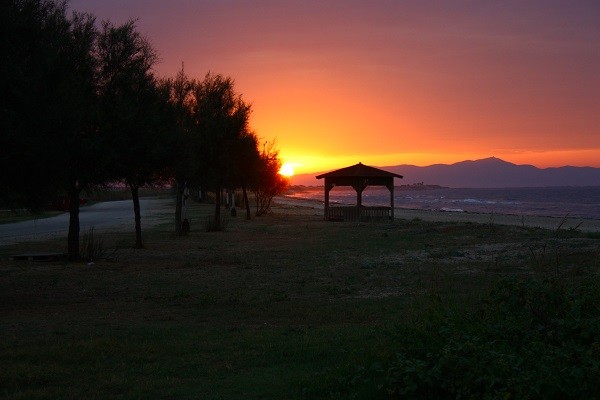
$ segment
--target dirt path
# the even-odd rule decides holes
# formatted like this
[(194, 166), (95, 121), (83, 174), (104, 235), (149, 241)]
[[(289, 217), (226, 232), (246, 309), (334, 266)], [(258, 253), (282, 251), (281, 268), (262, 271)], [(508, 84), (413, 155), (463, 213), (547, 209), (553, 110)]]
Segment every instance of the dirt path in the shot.
[[(119, 228), (130, 227), (133, 231), (134, 223), (133, 205), (131, 200), (123, 200), (97, 203), (80, 209), (80, 231), (85, 232), (92, 228), (98, 231), (104, 231)], [(68, 231), (69, 217), (68, 212), (53, 217), (42, 219), (36, 219), (14, 223), (0, 225), (0, 246), (12, 244), (20, 242), (53, 238), (66, 235)], [(142, 198), (140, 204), (143, 227), (147, 227), (168, 221), (171, 216), (173, 199), (155, 198)]]

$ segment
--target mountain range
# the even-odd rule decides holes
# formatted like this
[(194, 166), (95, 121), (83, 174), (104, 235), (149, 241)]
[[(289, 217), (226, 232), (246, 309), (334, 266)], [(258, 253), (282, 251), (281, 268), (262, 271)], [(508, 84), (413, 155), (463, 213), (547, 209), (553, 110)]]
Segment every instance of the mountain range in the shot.
[[(567, 166), (552, 168), (540, 168), (530, 165), (518, 165), (493, 157), (483, 159), (463, 161), (452, 164), (438, 164), (422, 167), (411, 165), (401, 165), (381, 167), (381, 169), (405, 176), (403, 180), (396, 180), (396, 185), (423, 183), (427, 185), (439, 185), (449, 187), (490, 188), (519, 187), (581, 186), (600, 186), (600, 168)], [(324, 181), (314, 178), (320, 173), (296, 175), (291, 180), (292, 185), (322, 186)]]

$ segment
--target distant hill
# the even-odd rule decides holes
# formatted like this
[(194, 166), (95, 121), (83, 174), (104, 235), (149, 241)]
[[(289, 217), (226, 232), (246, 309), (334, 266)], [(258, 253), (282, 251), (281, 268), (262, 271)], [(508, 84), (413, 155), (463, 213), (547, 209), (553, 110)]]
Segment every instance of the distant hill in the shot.
[[(518, 165), (493, 157), (483, 159), (463, 161), (453, 164), (439, 164), (423, 167), (411, 165), (402, 165), (382, 167), (382, 169), (405, 176), (403, 180), (396, 180), (396, 185), (418, 183), (422, 182), (426, 184), (453, 187), (491, 188), (514, 187), (583, 186), (600, 186), (600, 168), (567, 166), (555, 168), (540, 168), (530, 165)], [(323, 185), (323, 181), (314, 179), (320, 173), (297, 175), (292, 180), (292, 184), (297, 185), (315, 186)]]

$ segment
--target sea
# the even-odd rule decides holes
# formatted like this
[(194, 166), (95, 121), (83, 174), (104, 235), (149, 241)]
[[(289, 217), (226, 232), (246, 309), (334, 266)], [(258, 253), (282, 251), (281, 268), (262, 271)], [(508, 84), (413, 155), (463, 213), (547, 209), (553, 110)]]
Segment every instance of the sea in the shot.
[[(532, 188), (427, 188), (415, 190), (411, 188), (399, 187), (395, 189), (394, 203), (396, 208), (456, 212), (509, 214), (524, 216), (537, 216), (568, 217), (592, 219), (600, 219), (600, 185), (589, 187), (554, 187)], [(366, 206), (389, 206), (390, 195), (388, 189), (381, 187), (368, 187), (363, 193), (362, 204)], [(356, 193), (352, 188), (344, 187), (335, 187), (330, 193), (330, 200), (331, 204), (352, 205), (356, 204)], [(323, 202), (324, 198), (323, 188), (305, 187), (289, 192), (286, 197), (311, 200)]]

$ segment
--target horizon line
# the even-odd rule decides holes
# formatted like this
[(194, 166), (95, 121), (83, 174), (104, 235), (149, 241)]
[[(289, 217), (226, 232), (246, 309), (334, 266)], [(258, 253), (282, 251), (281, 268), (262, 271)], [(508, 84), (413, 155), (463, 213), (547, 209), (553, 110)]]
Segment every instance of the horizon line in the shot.
[(581, 166), (568, 164), (557, 166), (541, 167), (534, 164), (519, 164), (494, 156), (472, 159), (466, 159), (459, 161), (447, 163), (442, 162), (425, 165), (419, 165), (406, 163), (398, 164), (386, 164), (382, 165), (372, 164), (366, 164), (359, 161), (353, 164), (325, 170), (323, 169), (318, 169), (313, 171), (300, 173), (293, 176), (292, 177), (298, 176), (318, 174), (334, 171), (353, 165), (361, 163), (368, 166), (379, 168), (393, 168), (401, 166), (424, 168), (439, 165), (449, 166), (467, 162), (475, 162), (487, 160), (496, 160), (517, 166), (524, 166), (533, 167), (542, 170), (564, 168), (585, 168), (600, 169), (600, 167), (596, 167), (589, 165), (583, 165)]

